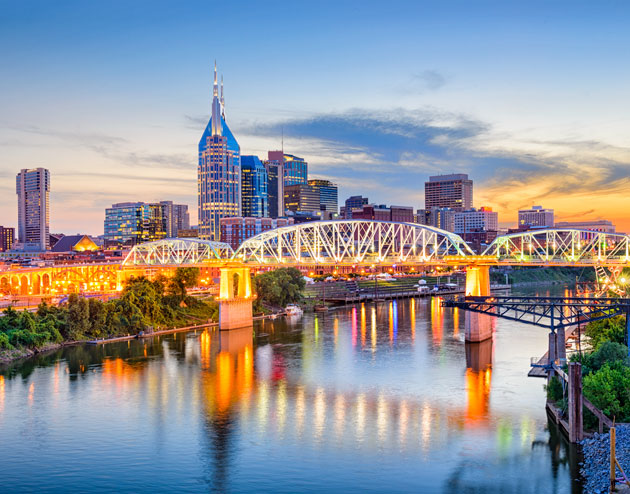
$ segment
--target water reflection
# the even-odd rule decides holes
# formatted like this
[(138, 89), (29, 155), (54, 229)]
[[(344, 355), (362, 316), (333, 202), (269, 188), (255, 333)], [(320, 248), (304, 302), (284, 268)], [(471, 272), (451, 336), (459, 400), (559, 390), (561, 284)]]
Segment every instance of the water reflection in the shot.
[[(250, 328), (222, 332), (214, 330), (99, 346), (68, 348), (5, 368), (0, 372), (0, 425), (0, 442), (28, 452), (19, 431), (24, 419), (17, 410), (27, 404), (46, 429), (66, 431), (62, 441), (37, 445), (43, 453), (70, 455), (80, 441), (99, 446), (98, 454), (87, 448), (81, 452), (95, 478), (93, 490), (104, 490), (121, 456), (139, 462), (152, 447), (161, 453), (142, 465), (144, 474), (160, 479), (162, 488), (202, 491), (322, 490), (321, 469), (338, 490), (412, 490), (460, 492), (464, 487), (481, 492), (489, 484), (480, 465), (492, 465), (494, 479), (507, 490), (533, 476), (540, 484), (556, 478), (555, 492), (568, 492), (573, 463), (556, 462), (559, 439), (552, 450), (547, 434), (542, 385), (525, 378), (526, 368), (513, 372), (529, 334), (515, 332), (519, 325), (498, 326), (495, 338), (476, 344), (462, 343), (464, 318), (460, 313), (442, 308), (437, 298), (356, 305), (326, 314), (307, 315), (302, 319), (263, 321)], [(55, 464), (41, 461), (30, 481), (33, 488), (45, 486), (55, 476)], [(136, 470), (132, 467), (121, 490), (147, 491)], [(76, 421), (74, 431), (60, 427), (76, 415), (75, 405), (86, 395), (91, 399), (80, 407), (86, 421)], [(531, 335), (531, 347), (544, 349), (546, 333)], [(112, 423), (107, 433), (118, 441), (103, 443), (102, 428), (90, 425)], [(306, 483), (298, 482), (286, 465), (297, 465)], [(23, 482), (26, 470), (15, 469), (11, 482)], [(66, 491), (76, 487), (69, 478), (56, 479)], [(0, 458), (0, 470), (7, 471), (8, 462)], [(549, 446), (544, 450), (533, 446), (540, 443)]]

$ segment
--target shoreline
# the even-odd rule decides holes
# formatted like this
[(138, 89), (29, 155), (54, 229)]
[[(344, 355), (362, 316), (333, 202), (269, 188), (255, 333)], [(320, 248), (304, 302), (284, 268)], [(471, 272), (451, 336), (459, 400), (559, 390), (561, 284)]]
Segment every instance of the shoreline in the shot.
[[(101, 339), (93, 340), (65, 341), (60, 343), (49, 344), (44, 347), (37, 349), (30, 349), (26, 348), (9, 350), (0, 353), (0, 368), (11, 364), (20, 360), (31, 358), (41, 354), (50, 353), (65, 347), (81, 345), (100, 345), (109, 343), (113, 343), (137, 339), (139, 340), (167, 334), (171, 334), (180, 332), (195, 331), (199, 329), (218, 327), (219, 322), (209, 322), (207, 323), (194, 325), (161, 330), (143, 334), (127, 335)], [(262, 315), (254, 316), (253, 321), (257, 320), (270, 319), (278, 314)]]

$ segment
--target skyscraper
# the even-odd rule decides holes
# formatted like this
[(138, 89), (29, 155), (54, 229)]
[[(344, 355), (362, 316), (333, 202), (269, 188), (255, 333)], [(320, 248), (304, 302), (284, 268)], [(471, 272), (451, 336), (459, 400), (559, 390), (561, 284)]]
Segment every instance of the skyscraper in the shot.
[(312, 179), (307, 181), (309, 185), (319, 190), (320, 200), (320, 209), (336, 215), (338, 212), (338, 189), (336, 184), (328, 180)]
[(50, 213), (49, 208), (50, 174), (48, 170), (43, 168), (22, 169), (16, 178), (16, 191), (18, 198), (18, 238), (24, 249), (28, 249), (44, 251), (49, 248), (49, 225)]
[(308, 163), (302, 158), (293, 155), (287, 154), (282, 151), (268, 151), (268, 160), (276, 162), (282, 165), (284, 181), (283, 181), (285, 186), (301, 184), (306, 184), (308, 176)]
[(541, 228), (552, 227), (554, 226), (554, 209), (543, 209), (542, 206), (534, 206), (530, 209), (518, 210), (518, 228), (523, 229), (531, 227), (537, 227)]
[(239, 216), (241, 211), (240, 183), (241, 175), (240, 147), (226, 123), (223, 92), (223, 83), (221, 83), (221, 95), (220, 100), (217, 78), (217, 71), (215, 62), (212, 107), (212, 115), (199, 143), (198, 184), (198, 207), (199, 237), (203, 239), (220, 240), (220, 227), (219, 220), (224, 217)]
[(268, 188), (268, 181), (267, 170), (260, 160), (257, 156), (241, 156), (241, 184), (242, 206), (242, 216), (247, 217), (268, 217), (269, 213)]
[(284, 215), (284, 198), (283, 175), (282, 164), (277, 161), (267, 160), (264, 163), (267, 173), (267, 185), (268, 207), (268, 215), (272, 218), (277, 218)]
[(456, 211), (464, 211), (472, 208), (473, 202), (473, 183), (466, 174), (453, 174), (449, 175), (441, 175), (429, 177), (429, 181), (425, 183), (425, 209), (429, 209), (433, 207), (442, 208), (450, 208)]
[(106, 209), (104, 225), (104, 238), (107, 245), (131, 245), (143, 242), (158, 240), (166, 237), (168, 229), (167, 219), (168, 201), (161, 203), (153, 203), (135, 202), (117, 203)]
[(166, 231), (166, 236), (170, 238), (178, 237), (178, 230), (186, 230), (190, 228), (190, 222), (188, 209), (188, 205), (180, 204), (174, 204), (173, 201), (161, 201), (160, 203), (163, 207), (163, 214), (165, 219)]

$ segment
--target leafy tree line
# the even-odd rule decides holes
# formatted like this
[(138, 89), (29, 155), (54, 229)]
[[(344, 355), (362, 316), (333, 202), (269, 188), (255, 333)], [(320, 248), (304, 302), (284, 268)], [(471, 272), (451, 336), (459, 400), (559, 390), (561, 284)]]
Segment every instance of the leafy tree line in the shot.
[[(585, 334), (588, 339), (592, 350), (581, 355), (573, 355), (571, 360), (581, 362), (583, 379), (583, 395), (610, 418), (615, 417), (617, 422), (630, 422), (630, 361), (626, 344), (625, 316), (618, 316), (612, 318), (588, 323), (585, 329)], [(559, 403), (560, 407), (566, 407), (566, 394), (559, 382), (555, 380), (548, 387), (548, 396)], [(584, 417), (586, 426), (593, 427), (598, 423), (595, 418), (589, 411), (585, 409)]]
[(204, 301), (188, 296), (185, 287), (196, 286), (199, 276), (199, 268), (178, 268), (173, 277), (169, 279), (162, 277), (152, 280), (142, 277), (132, 279), (127, 282), (119, 298), (106, 302), (95, 299), (82, 298), (75, 294), (70, 296), (67, 303), (57, 307), (41, 302), (35, 314), (27, 311), (18, 312), (9, 307), (0, 319), (0, 349), (41, 348), (47, 345), (64, 341), (75, 341), (138, 333), (153, 328), (166, 328), (209, 319), (218, 320), (218, 305), (213, 300)]
[(282, 268), (256, 275), (253, 280), (254, 289), (256, 294), (255, 310), (261, 311), (264, 305), (268, 306), (284, 308), (287, 304), (296, 303), (302, 299), (304, 289), (306, 284), (302, 274), (297, 268)]

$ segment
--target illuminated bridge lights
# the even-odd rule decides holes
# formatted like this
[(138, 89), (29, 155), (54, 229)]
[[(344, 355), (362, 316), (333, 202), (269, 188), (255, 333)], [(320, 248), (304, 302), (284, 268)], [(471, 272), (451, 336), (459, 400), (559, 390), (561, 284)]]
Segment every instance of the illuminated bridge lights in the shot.
[(231, 259), (233, 255), (233, 250), (229, 244), (225, 243), (192, 238), (171, 238), (135, 245), (123, 262), (123, 266), (138, 265), (175, 265), (198, 264), (207, 261), (214, 260), (218, 261)]

